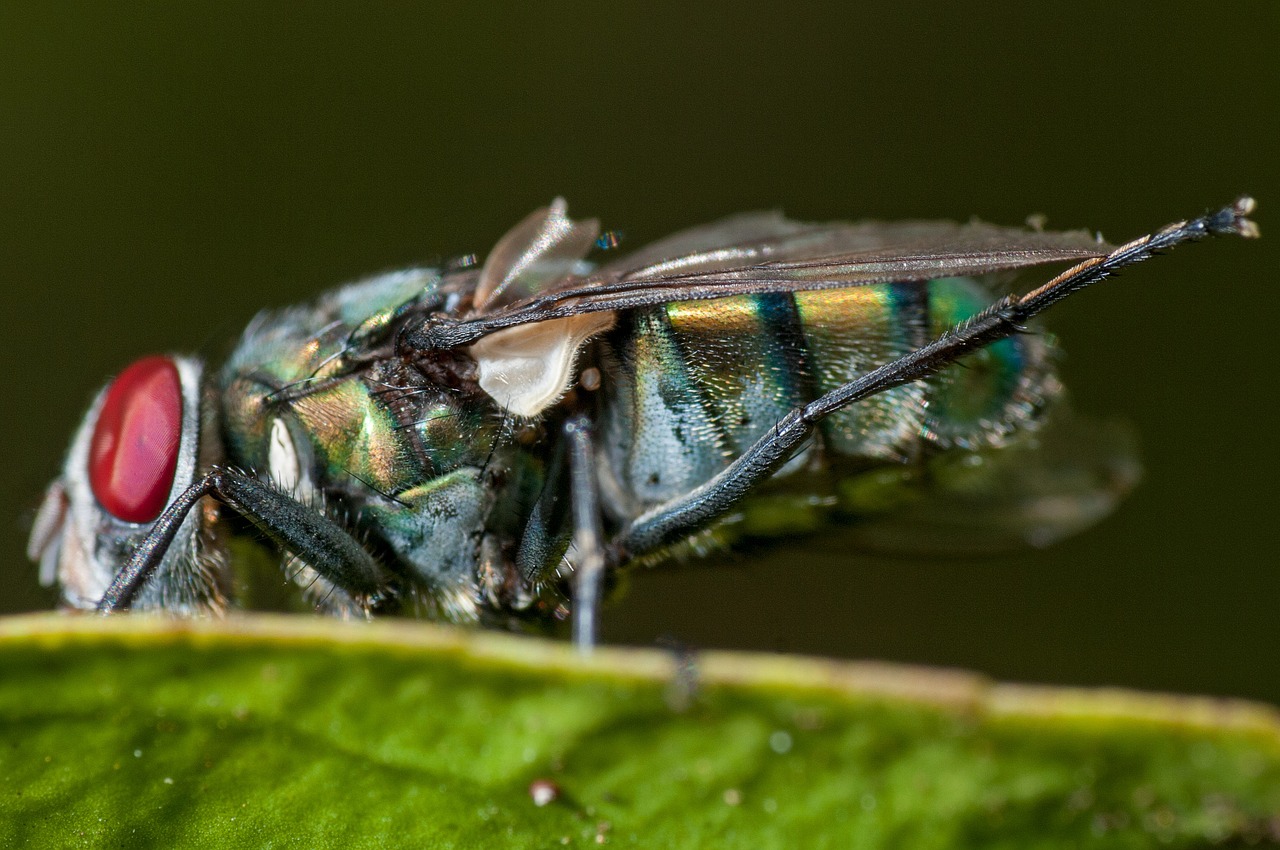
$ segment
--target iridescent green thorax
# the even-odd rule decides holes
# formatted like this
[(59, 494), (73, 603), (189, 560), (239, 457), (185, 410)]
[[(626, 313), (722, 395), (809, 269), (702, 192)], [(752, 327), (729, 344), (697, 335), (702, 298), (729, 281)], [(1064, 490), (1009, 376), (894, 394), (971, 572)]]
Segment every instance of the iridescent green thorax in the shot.
[(315, 484), (345, 488), (360, 484), (386, 495), (398, 494), (470, 461), (493, 445), (493, 410), (482, 396), (438, 383), (430, 372), (394, 357), (380, 358), (366, 368), (352, 369), (344, 358), (355, 345), (367, 346), (390, 334), (395, 318), (405, 310), (433, 297), (440, 278), (432, 271), (393, 274), (339, 290), (312, 304), (261, 314), (246, 331), (234, 355), (222, 372), (224, 428), (233, 461), (255, 468), (268, 469), (272, 422), (284, 422), (297, 448), (311, 455), (303, 463), (323, 479)]

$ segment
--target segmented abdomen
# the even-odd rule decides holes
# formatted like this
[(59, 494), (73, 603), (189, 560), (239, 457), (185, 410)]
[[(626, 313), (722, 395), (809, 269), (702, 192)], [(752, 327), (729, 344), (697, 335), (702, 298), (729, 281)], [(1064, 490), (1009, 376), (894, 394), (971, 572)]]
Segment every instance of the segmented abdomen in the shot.
[[(605, 498), (616, 514), (627, 517), (686, 492), (709, 479), (793, 409), (916, 348), (985, 307), (993, 297), (972, 279), (949, 278), (927, 282), (864, 286), (809, 292), (767, 294), (675, 303), (626, 315), (604, 343), (607, 378), (602, 418)], [(926, 381), (895, 388), (838, 412), (822, 421), (816, 445), (805, 453), (858, 466), (911, 461), (922, 452), (954, 447), (973, 448), (997, 443), (1037, 412), (1050, 385), (1047, 345), (1041, 336), (1025, 335), (1000, 341)]]

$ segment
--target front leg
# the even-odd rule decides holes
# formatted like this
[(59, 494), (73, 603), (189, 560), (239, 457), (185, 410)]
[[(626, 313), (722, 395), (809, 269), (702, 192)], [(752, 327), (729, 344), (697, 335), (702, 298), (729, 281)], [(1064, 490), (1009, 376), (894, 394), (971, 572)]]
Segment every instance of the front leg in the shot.
[(347, 531), (327, 517), (253, 477), (231, 469), (214, 467), (180, 495), (166, 508), (144, 540), (135, 548), (126, 564), (115, 577), (97, 606), (98, 612), (107, 613), (128, 609), (137, 593), (159, 566), (185, 518), (201, 498), (209, 495), (244, 516), (285, 550), (301, 559), (328, 581), (354, 595), (373, 595), (386, 586), (384, 578), (374, 559)]

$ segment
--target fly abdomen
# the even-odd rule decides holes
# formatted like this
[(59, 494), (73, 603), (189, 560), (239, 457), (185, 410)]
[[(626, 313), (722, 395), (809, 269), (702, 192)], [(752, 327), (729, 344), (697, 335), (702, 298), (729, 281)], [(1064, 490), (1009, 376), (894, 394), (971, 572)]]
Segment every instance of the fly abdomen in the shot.
[[(615, 513), (625, 517), (684, 494), (709, 479), (776, 425), (789, 412), (879, 366), (911, 352), (936, 335), (982, 310), (992, 299), (982, 286), (968, 278), (949, 278), (925, 282), (876, 285), (791, 293), (773, 293), (674, 303), (633, 313), (608, 337), (607, 346), (611, 369), (603, 407), (606, 495)], [(821, 421), (817, 438), (822, 458), (855, 469), (914, 460), (923, 452), (954, 447), (976, 448), (997, 443), (1036, 413), (1052, 387), (1044, 339), (1023, 334), (986, 347), (940, 375), (892, 389), (833, 413)]]
[[(805, 399), (805, 403), (917, 348), (927, 340), (929, 287), (923, 284), (894, 284), (794, 293), (798, 316), (815, 375), (815, 392)], [(925, 388), (918, 384), (906, 384), (837, 411), (823, 420), (818, 429), (825, 447), (837, 456), (875, 461), (901, 461), (911, 456), (925, 411)]]
[[(921, 436), (934, 446), (974, 449), (1001, 444), (1013, 431), (1034, 421), (1042, 409), (1061, 392), (1053, 368), (1054, 348), (1045, 336), (1035, 333), (1025, 333), (995, 341), (926, 381), (928, 405)], [(977, 314), (991, 303), (993, 296), (976, 282), (967, 278), (946, 278), (929, 282), (930, 336), (936, 336)]]

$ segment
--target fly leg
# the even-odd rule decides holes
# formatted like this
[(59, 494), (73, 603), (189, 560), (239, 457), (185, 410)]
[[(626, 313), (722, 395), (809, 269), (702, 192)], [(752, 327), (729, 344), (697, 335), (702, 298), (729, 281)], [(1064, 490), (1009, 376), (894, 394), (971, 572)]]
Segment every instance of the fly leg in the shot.
[(175, 499), (160, 516), (153, 528), (132, 553), (128, 561), (116, 576), (98, 604), (97, 611), (105, 613), (128, 609), (137, 593), (160, 564), (185, 518), (201, 498), (211, 496), (246, 517), (284, 549), (301, 558), (320, 575), (337, 586), (356, 594), (373, 594), (385, 586), (374, 559), (349, 533), (324, 515), (250, 476), (230, 469), (214, 467)]
[(601, 512), (594, 465), (594, 450), (593, 429), (589, 418), (581, 413), (567, 419), (564, 428), (569, 447), (570, 479), (574, 530), (573, 547), (575, 551), (573, 607), (573, 640), (580, 652), (588, 653), (596, 642), (603, 581), (606, 565), (606, 555), (601, 524)]
[(1022, 296), (1008, 296), (915, 351), (863, 375), (787, 415), (769, 432), (710, 480), (686, 494), (654, 508), (635, 519), (610, 543), (609, 555), (613, 563), (676, 542), (727, 512), (757, 484), (777, 470), (808, 439), (822, 418), (860, 400), (925, 377), (988, 344), (1022, 331), (1025, 322), (1061, 299), (1102, 280), (1121, 269), (1181, 244), (1214, 235), (1233, 234), (1249, 237), (1258, 235), (1256, 226), (1245, 217), (1253, 210), (1253, 200), (1246, 197), (1219, 211), (1174, 224), (1122, 246), (1107, 255), (1078, 264), (1042, 286)]

